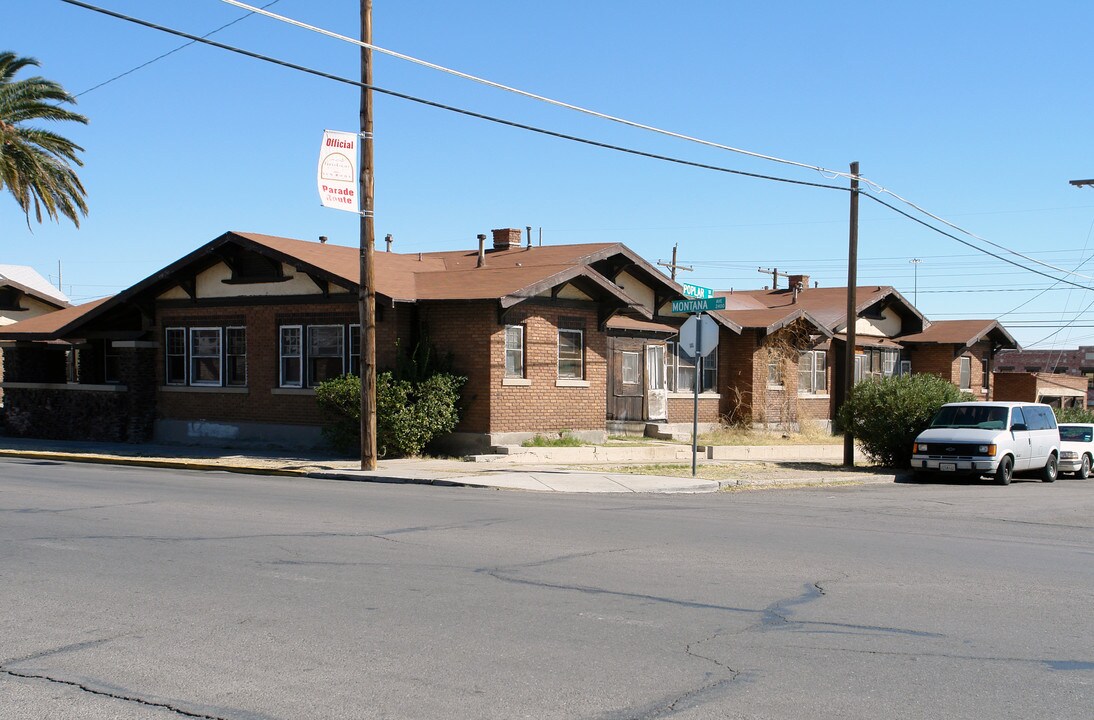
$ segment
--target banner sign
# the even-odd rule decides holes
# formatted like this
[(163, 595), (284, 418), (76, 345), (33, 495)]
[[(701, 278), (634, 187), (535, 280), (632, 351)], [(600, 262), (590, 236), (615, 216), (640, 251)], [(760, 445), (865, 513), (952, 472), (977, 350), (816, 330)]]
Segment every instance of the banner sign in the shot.
[(359, 135), (354, 133), (325, 130), (318, 165), (318, 187), (321, 203), (325, 207), (359, 213), (357, 165)]

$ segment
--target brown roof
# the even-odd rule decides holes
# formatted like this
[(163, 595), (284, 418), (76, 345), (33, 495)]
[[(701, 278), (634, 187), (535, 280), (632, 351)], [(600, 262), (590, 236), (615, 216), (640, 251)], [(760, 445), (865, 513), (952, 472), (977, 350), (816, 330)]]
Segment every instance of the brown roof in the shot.
[(665, 333), (676, 335), (680, 328), (657, 322), (644, 320), (627, 315), (615, 315), (605, 323), (608, 328), (619, 330), (629, 330), (649, 332)]
[(975, 319), (971, 320), (955, 320), (937, 321), (930, 324), (923, 332), (898, 338), (901, 343), (944, 344), (956, 344), (968, 347), (990, 336), (999, 344), (1008, 348), (1018, 348), (1017, 342), (1002, 326), (998, 321), (987, 319)]
[(0, 339), (13, 340), (35, 340), (50, 339), (62, 333), (65, 328), (78, 322), (90, 311), (96, 309), (113, 297), (109, 296), (77, 306), (68, 307), (6, 326), (0, 327)]
[(729, 303), (727, 299), (727, 310), (713, 311), (713, 315), (718, 315), (728, 319), (742, 328), (762, 329), (767, 333), (772, 333), (802, 318), (825, 335), (830, 335), (829, 330), (802, 307), (798, 306), (771, 308), (735, 310), (729, 310)]
[[(727, 297), (727, 309), (752, 309), (756, 307), (777, 308), (802, 308), (820, 324), (833, 331), (841, 328), (846, 324), (847, 290), (845, 286), (824, 288), (806, 288), (798, 292), (796, 301), (792, 290), (788, 289), (719, 292), (715, 295)], [(858, 286), (856, 290), (856, 311), (861, 312), (889, 296), (895, 297), (912, 313), (921, 318), (921, 314), (891, 286)]]

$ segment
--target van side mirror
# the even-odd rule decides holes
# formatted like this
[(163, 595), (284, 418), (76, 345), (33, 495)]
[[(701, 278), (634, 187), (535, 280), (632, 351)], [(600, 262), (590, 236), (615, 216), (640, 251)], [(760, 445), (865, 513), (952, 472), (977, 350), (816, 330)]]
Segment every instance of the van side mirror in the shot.
[(1014, 423), (1011, 428), (1012, 431), (1028, 431), (1028, 426), (1023, 423)]

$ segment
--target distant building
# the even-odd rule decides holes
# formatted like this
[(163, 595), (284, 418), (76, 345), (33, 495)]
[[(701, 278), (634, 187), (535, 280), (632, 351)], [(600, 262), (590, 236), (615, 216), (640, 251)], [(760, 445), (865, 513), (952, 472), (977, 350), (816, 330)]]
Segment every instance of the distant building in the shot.
[(995, 371), (1003, 373), (1015, 372), (1020, 373), (1036, 373), (1042, 375), (1061, 375), (1085, 377), (1087, 382), (1086, 398), (1088, 407), (1094, 399), (1094, 346), (1081, 346), (1072, 349), (1034, 350), (1001, 350), (996, 358)]

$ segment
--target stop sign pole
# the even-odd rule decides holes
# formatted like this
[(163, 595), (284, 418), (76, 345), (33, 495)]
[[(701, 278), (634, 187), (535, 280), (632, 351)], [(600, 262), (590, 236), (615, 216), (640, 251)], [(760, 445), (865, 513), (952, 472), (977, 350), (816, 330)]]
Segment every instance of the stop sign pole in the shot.
[(677, 312), (691, 310), (692, 314), (681, 327), (679, 335), (679, 346), (688, 355), (695, 358), (695, 377), (693, 403), (692, 476), (697, 475), (697, 437), (698, 399), (701, 383), (700, 359), (708, 356), (718, 344), (718, 331), (716, 321), (703, 311), (713, 309), (725, 309), (725, 298), (709, 298), (709, 299), (673, 301), (673, 310)]

